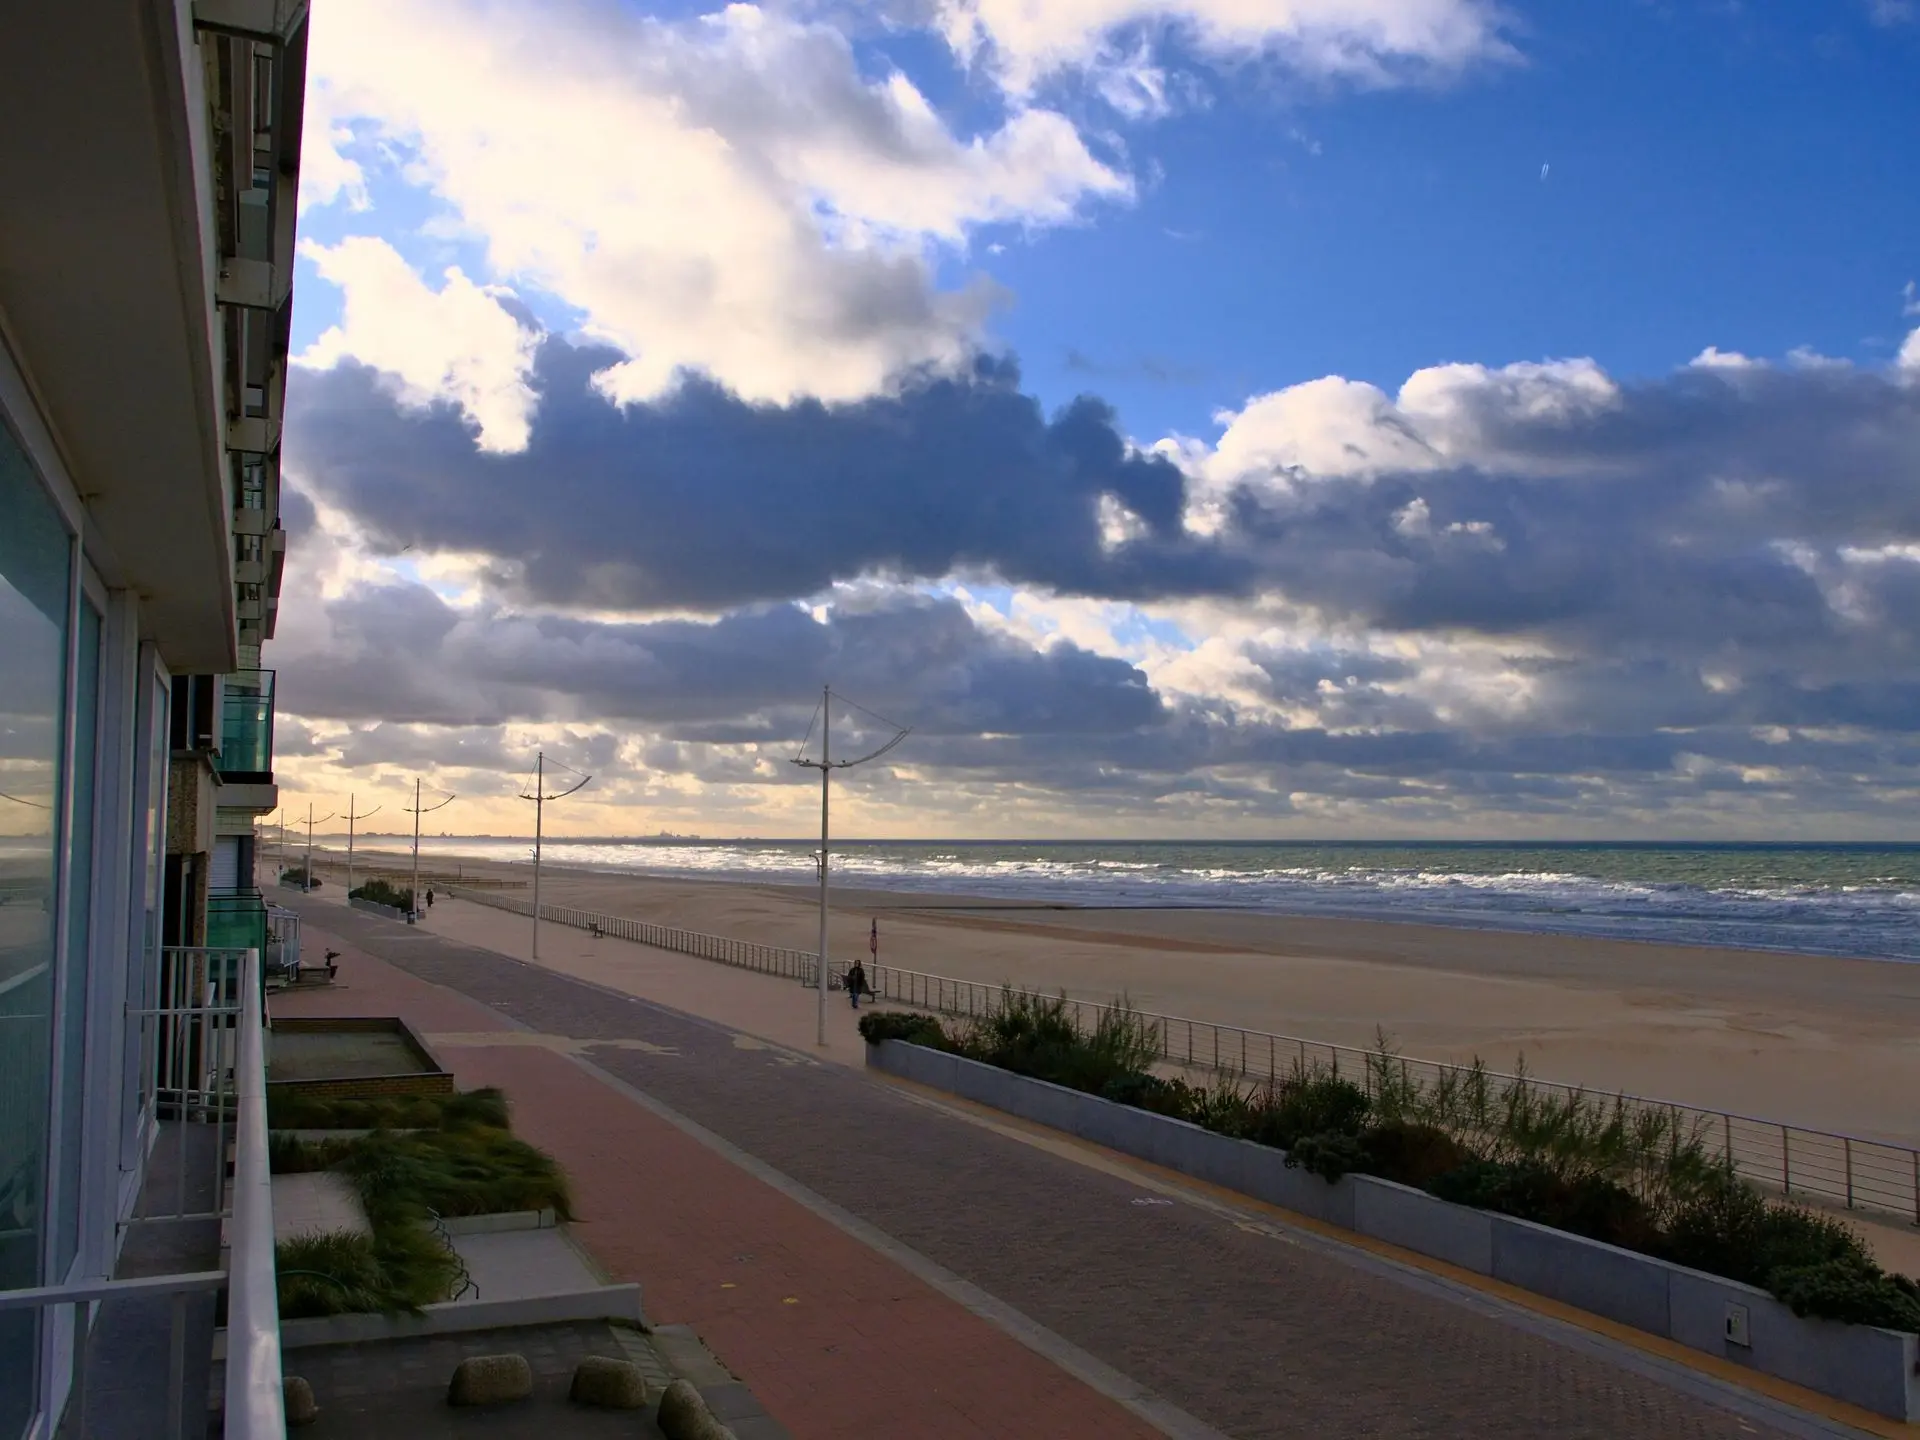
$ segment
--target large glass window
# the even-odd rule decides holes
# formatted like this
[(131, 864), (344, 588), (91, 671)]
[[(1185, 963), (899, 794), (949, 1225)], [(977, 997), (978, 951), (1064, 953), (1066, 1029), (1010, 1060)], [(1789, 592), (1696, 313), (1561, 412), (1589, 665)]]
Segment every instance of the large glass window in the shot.
[[(41, 1279), (56, 925), (62, 726), (71, 554), (70, 539), (57, 513), (10, 434), (0, 427), (0, 1289), (33, 1286)], [(0, 1312), (0, 1437), (20, 1435), (37, 1402), (38, 1321), (31, 1313)]]
[(94, 789), (102, 629), (100, 613), (83, 596), (78, 613), (74, 699), (75, 712), (70, 841), (66, 848), (69, 868), (66, 957), (61, 984), (60, 1132), (58, 1149), (59, 1199), (54, 1213), (55, 1227), (53, 1278), (64, 1280), (76, 1255), (82, 1209), (80, 1190), (84, 1141), (86, 1018), (90, 959), (95, 798)]

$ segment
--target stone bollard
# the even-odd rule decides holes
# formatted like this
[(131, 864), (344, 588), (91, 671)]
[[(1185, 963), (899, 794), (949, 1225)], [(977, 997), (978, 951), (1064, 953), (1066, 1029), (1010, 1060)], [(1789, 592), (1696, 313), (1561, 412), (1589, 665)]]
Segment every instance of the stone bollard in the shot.
[(533, 1378), (531, 1368), (524, 1356), (517, 1354), (469, 1357), (462, 1361), (453, 1373), (448, 1392), (448, 1404), (458, 1406), (475, 1406), (499, 1404), (529, 1398), (533, 1392)]
[(649, 1398), (646, 1380), (636, 1365), (626, 1360), (595, 1356), (583, 1359), (575, 1369), (568, 1398), (577, 1403), (605, 1408), (640, 1409), (645, 1407)]
[(660, 1431), (667, 1440), (737, 1440), (733, 1432), (714, 1417), (697, 1389), (686, 1379), (675, 1379), (666, 1389), (659, 1408), (658, 1421)]
[(291, 1428), (312, 1424), (318, 1417), (319, 1411), (310, 1383), (303, 1378), (289, 1375), (283, 1377), (283, 1402), (286, 1424)]

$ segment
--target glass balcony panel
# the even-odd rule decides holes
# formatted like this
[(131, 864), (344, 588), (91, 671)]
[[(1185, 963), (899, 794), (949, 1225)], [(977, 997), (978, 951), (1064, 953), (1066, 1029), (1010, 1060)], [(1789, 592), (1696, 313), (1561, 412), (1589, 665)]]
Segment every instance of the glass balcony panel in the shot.
[(212, 892), (208, 898), (205, 943), (206, 948), (213, 950), (254, 948), (264, 952), (267, 944), (268, 918), (265, 903), (257, 891)]
[(273, 768), (274, 672), (270, 670), (239, 671), (224, 678), (219, 767), (223, 775), (270, 774)]

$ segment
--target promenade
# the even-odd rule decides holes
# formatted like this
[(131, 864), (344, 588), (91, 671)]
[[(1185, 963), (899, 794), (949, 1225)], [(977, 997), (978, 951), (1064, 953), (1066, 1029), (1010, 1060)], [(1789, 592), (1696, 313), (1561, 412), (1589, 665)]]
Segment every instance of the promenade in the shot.
[[(658, 999), (624, 995), (428, 928), (403, 926), (298, 897), (310, 950), (332, 935), (343, 952), (340, 988), (278, 1000), (278, 1013), (399, 1013), (428, 1036), (465, 1085), (495, 1083), (510, 1091), (520, 1131), (555, 1154), (575, 1178), (583, 1241), (616, 1278), (641, 1281), (652, 1319), (691, 1323), (795, 1436), (1414, 1436), (1539, 1437), (1834, 1435), (1864, 1433), (1718, 1381), (1701, 1369), (1313, 1234), (1279, 1215), (945, 1106), (812, 1054), (812, 1008), (798, 987), (650, 951), (630, 963), (657, 970)], [(736, 1028), (669, 1008), (705, 976), (714, 991), (748, 983), (768, 1023)], [(464, 907), (433, 922), (464, 933), (484, 915), (493, 944), (523, 949), (525, 926), (515, 918)], [(578, 943), (628, 946), (549, 929), (542, 938), (553, 964)], [(850, 1039), (827, 1052), (836, 1060), (857, 1055)]]

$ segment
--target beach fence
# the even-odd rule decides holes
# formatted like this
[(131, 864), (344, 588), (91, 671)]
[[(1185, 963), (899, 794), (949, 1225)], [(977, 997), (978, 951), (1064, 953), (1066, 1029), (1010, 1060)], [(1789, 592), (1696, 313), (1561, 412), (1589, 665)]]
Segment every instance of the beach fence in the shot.
[[(1920, 1149), (1642, 1096), (1604, 1094), (1533, 1077), (1481, 1071), (1491, 1084), (1525, 1086), (1544, 1099), (1582, 1096), (1619, 1102), (1629, 1113), (1659, 1112), (1764, 1190), (1856, 1211), (1873, 1212), (1920, 1226)], [(1398, 1083), (1426, 1090), (1467, 1080), (1469, 1068), (1201, 1020), (1136, 1010), (1139, 1019), (1154, 1030), (1166, 1064), (1258, 1081), (1276, 1081), (1302, 1070), (1343, 1074), (1371, 1091), (1380, 1083), (1382, 1064), (1394, 1066)], [(540, 919), (811, 985), (817, 973), (815, 953), (542, 903)], [(948, 1016), (973, 1018), (989, 1014), (1007, 992), (1052, 1001), (1055, 995), (876, 964), (865, 967), (875, 997)], [(534, 909), (529, 899), (453, 886), (447, 894), (531, 918)], [(1113, 1005), (1068, 997), (1065, 1002), (1082, 1026), (1090, 1029)], [(830, 963), (829, 982), (838, 989), (848, 964)]]

